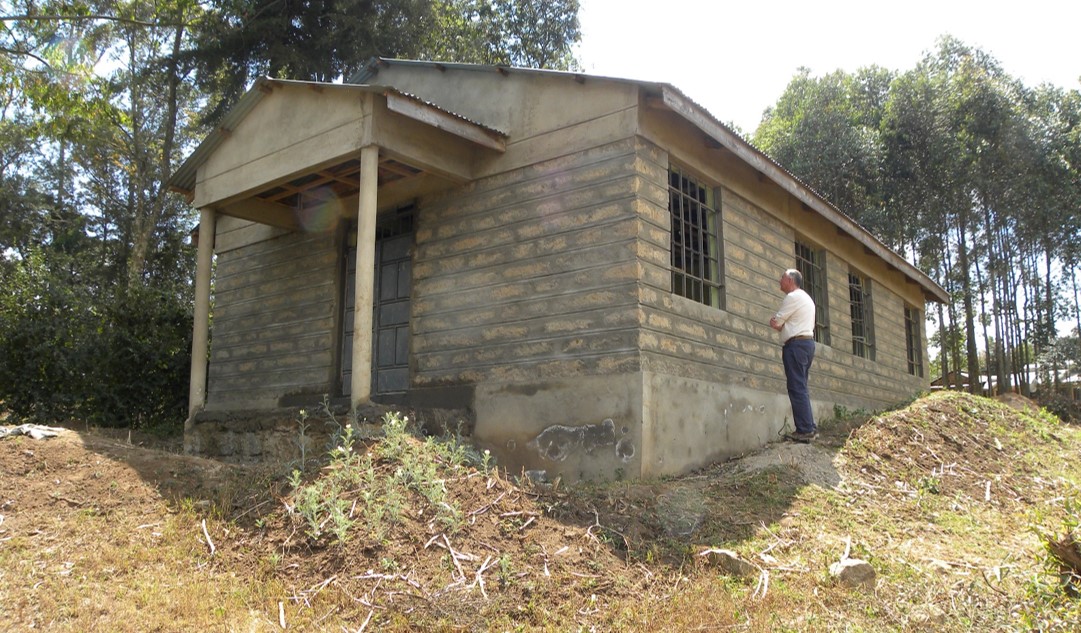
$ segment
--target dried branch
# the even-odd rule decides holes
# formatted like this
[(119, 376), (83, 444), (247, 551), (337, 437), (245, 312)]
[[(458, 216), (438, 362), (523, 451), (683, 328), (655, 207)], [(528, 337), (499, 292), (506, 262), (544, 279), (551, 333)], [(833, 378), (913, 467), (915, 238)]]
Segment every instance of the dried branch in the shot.
[(209, 547), (210, 551), (210, 556), (213, 557), (217, 549), (211, 539), (206, 526), (206, 521), (204, 518), (202, 521), (202, 529), (206, 542)]
[(768, 592), (769, 582), (770, 576), (768, 570), (764, 569), (761, 569), (758, 581), (755, 589), (752, 595), (752, 599), (764, 599)]
[(443, 535), (443, 539), (447, 549), (451, 556), (452, 561), (458, 572), (462, 580), (464, 580), (465, 576), (463, 569), (459, 563), (457, 553), (453, 549), (448, 539), (444, 533)]
[(361, 626), (357, 629), (357, 633), (363, 633), (367, 627), (373, 616), (375, 610), (370, 610), (369, 613), (364, 621)]

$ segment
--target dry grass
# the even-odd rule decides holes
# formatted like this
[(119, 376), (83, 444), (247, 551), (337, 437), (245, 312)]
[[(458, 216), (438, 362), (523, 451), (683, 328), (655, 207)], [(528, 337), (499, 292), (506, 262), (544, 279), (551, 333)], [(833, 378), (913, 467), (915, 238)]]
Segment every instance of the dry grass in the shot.
[[(938, 394), (886, 415), (832, 421), (814, 458), (835, 469), (841, 482), (835, 489), (805, 484), (799, 463), (749, 470), (725, 463), (684, 478), (555, 489), (520, 487), (503, 477), (439, 456), (437, 471), (424, 470), (447, 490), (445, 502), (418, 488), (403, 488), (402, 511), (377, 538), (358, 518), (362, 487), (337, 489), (360, 526), (344, 543), (328, 532), (309, 536), (284, 472), (256, 471), (143, 448), (99, 436), (73, 433), (42, 442), (22, 438), (0, 441), (0, 631), (282, 631), (376, 631), (696, 631), (1000, 631), (1021, 627), (1044, 579), (1037, 525), (1051, 532), (1064, 516), (1064, 500), (1081, 496), (1081, 432), (1050, 417), (959, 394)], [(879, 575), (870, 590), (847, 588), (830, 577), (828, 567), (845, 554), (871, 562)], [(728, 547), (757, 568), (744, 579), (703, 564), (697, 553), (707, 547)], [(395, 477), (405, 462), (374, 456), (369, 465), (382, 481)], [(1078, 625), (1068, 609), (1044, 617), (1043, 629)], [(430, 498), (456, 506), (461, 522), (441, 519)], [(325, 480), (310, 472), (307, 484)]]

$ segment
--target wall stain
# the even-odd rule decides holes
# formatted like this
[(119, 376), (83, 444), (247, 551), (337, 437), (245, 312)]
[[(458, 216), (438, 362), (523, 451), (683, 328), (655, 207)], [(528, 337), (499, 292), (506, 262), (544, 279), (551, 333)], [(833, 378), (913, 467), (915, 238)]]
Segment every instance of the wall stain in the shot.
[[(576, 426), (556, 425), (548, 427), (527, 444), (529, 448), (536, 451), (541, 458), (556, 462), (561, 462), (574, 453), (583, 452), (588, 455), (594, 455), (597, 450), (608, 447), (614, 447), (615, 455), (624, 462), (630, 461), (636, 452), (634, 444), (626, 437), (617, 442), (614, 421), (609, 418), (598, 424)], [(625, 435), (629, 429), (622, 427), (621, 430)]]

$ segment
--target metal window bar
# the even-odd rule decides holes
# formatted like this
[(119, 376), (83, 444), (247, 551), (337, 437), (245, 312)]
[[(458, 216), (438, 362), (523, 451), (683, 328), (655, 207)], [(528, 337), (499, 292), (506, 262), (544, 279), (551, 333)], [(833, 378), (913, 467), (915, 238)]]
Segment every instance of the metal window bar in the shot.
[(921, 342), (921, 337), (919, 311), (915, 309), (906, 306), (904, 310), (906, 345), (908, 373), (916, 376), (923, 377), (923, 358)]
[(676, 294), (713, 307), (721, 307), (722, 284), (718, 214), (713, 205), (712, 191), (677, 169), (671, 169), (669, 175), (669, 208), (671, 216), (671, 244), (672, 292)]
[(852, 354), (874, 361), (874, 344), (870, 287), (860, 275), (849, 272), (849, 288), (850, 310), (852, 329)]
[(825, 277), (825, 252), (821, 250), (817, 251), (807, 244), (797, 241), (795, 245), (796, 267), (803, 277), (803, 289), (809, 294), (816, 305), (816, 321), (814, 335), (815, 341), (828, 345), (830, 341), (828, 319), (828, 310)]

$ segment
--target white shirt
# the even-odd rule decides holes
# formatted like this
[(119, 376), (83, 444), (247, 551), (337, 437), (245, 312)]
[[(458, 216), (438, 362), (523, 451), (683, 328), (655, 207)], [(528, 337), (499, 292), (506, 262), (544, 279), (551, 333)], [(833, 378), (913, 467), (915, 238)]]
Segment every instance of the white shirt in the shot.
[(784, 325), (780, 331), (782, 342), (786, 342), (794, 336), (813, 336), (815, 324), (816, 307), (810, 296), (800, 287), (787, 294), (773, 318)]

